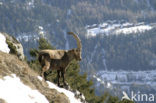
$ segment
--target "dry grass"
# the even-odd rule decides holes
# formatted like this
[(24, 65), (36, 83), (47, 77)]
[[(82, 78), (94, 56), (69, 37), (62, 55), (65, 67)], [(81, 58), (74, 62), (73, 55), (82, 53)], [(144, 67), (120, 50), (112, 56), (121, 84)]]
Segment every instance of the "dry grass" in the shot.
[(13, 55), (0, 52), (0, 78), (4, 78), (2, 77), (10, 75), (12, 74), (15, 74), (20, 78), (23, 83), (27, 85), (33, 89), (36, 89), (40, 91), (40, 93), (41, 93), (46, 96), (46, 98), (50, 101), (48, 102), (57, 103), (69, 103), (69, 99), (63, 94), (58, 92), (57, 90), (53, 89), (51, 89), (45, 85), (43, 85), (43, 83), (37, 78), (38, 74), (31, 69), (30, 68), (26, 62), (20, 61), (17, 57)]

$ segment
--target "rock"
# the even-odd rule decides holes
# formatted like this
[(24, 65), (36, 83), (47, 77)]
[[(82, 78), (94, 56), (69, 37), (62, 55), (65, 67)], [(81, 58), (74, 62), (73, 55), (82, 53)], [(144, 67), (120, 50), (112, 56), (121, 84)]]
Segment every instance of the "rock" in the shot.
[(62, 86), (67, 90), (72, 91), (72, 90), (69, 84), (67, 82), (66, 85)]
[(80, 98), (80, 92), (77, 90), (75, 90), (74, 93), (76, 98)]
[(81, 103), (82, 101), (84, 103), (85, 101), (85, 96), (82, 94), (80, 94)]
[(22, 44), (13, 37), (9, 35), (6, 33), (0, 33), (3, 34), (6, 38), (6, 43), (7, 43), (10, 50), (10, 52), (9, 53), (17, 55), (20, 60), (24, 60), (25, 56), (24, 55), (23, 48)]
[(87, 103), (86, 99), (85, 101), (85, 96), (77, 90), (72, 91), (74, 92), (76, 98), (78, 99), (83, 103)]

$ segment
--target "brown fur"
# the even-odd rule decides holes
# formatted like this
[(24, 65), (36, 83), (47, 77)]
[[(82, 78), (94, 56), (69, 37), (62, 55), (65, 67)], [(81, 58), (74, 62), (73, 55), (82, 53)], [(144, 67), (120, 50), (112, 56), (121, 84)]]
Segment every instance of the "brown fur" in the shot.
[[(75, 60), (80, 61), (81, 59), (81, 42), (77, 36), (73, 33), (70, 32), (69, 34), (74, 35), (74, 39), (75, 37), (77, 41), (78, 48), (69, 50), (48, 50), (50, 49), (40, 51), (39, 54), (39, 58), (38, 58), (40, 63), (42, 67), (42, 76), (44, 80), (45, 78), (45, 71), (49, 70), (49, 69), (53, 70), (57, 70), (58, 76), (57, 74), (58, 78), (58, 85), (60, 85), (59, 80), (59, 79), (62, 75), (64, 85), (66, 85), (65, 80), (65, 79), (64, 75), (67, 67), (70, 63), (71, 61), (75, 59)], [(60, 74), (61, 71), (61, 76)]]

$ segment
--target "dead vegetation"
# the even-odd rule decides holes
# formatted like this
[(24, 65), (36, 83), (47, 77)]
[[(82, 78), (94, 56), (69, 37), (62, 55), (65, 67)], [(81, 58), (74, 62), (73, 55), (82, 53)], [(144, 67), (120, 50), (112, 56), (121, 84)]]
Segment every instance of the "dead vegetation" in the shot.
[(34, 72), (34, 71), (30, 69), (26, 62), (23, 62), (19, 60), (16, 56), (8, 54), (1, 52), (0, 53), (0, 78), (4, 78), (2, 77), (10, 75), (11, 77), (11, 74), (16, 74), (24, 84), (32, 88), (32, 89), (36, 89), (40, 91), (40, 93), (41, 93), (46, 96), (46, 97), (49, 101), (51, 103), (69, 103), (69, 99), (63, 94), (58, 92), (58, 91), (54, 89), (50, 89), (49, 87), (43, 85), (43, 83), (37, 78), (38, 74)]

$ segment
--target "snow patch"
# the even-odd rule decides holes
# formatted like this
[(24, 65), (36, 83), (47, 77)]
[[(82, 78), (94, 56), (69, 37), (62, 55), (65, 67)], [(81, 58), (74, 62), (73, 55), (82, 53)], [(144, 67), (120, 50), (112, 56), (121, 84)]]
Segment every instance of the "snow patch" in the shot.
[(43, 27), (42, 26), (38, 26), (39, 31), (40, 30), (43, 30)]
[[(150, 91), (152, 92), (153, 90), (153, 94), (156, 90), (156, 81), (155, 83), (156, 77), (156, 70), (142, 71), (125, 71), (121, 70), (115, 71), (108, 71), (102, 70), (104, 71), (99, 71), (93, 75), (89, 75), (92, 76), (90, 77), (95, 79), (95, 87), (98, 92), (100, 91), (104, 91), (106, 89), (100, 89), (103, 87), (107, 88), (112, 91), (112, 93), (118, 96), (120, 95), (122, 91), (126, 91), (129, 95), (132, 91), (138, 90), (143, 92), (151, 90)], [(148, 88), (143, 89), (144, 86)]]
[[(18, 41), (23, 42), (38, 41), (39, 39), (39, 35), (38, 35), (34, 33), (30, 33), (32, 32), (28, 33), (22, 33), (18, 34), (18, 36), (16, 38)], [(38, 33), (44, 34), (45, 33), (41, 31), (41, 32)]]
[(152, 27), (148, 25), (142, 25), (138, 26), (132, 27), (120, 29), (115, 31), (116, 34), (123, 34), (121, 33), (126, 34), (137, 33), (141, 33), (152, 29)]
[(40, 36), (45, 38), (46, 34), (46, 32), (45, 32), (43, 27), (42, 26), (38, 26), (38, 33)]
[(101, 24), (98, 24), (88, 25), (85, 27), (87, 31), (86, 37), (88, 38), (89, 37), (94, 37), (98, 35), (113, 35), (126, 34), (130, 34), (134, 33), (132, 34), (142, 33), (146, 31), (148, 31), (154, 28), (156, 26), (149, 24), (145, 24), (144, 22), (136, 23), (131, 23), (124, 21), (107, 21)]
[(26, 5), (28, 10), (35, 7), (34, 2), (34, 0), (30, 0), (26, 3), (28, 4)]
[(25, 85), (20, 81), (19, 77), (18, 76), (17, 78), (15, 74), (12, 74), (12, 77), (8, 76), (4, 77), (3, 81), (1, 78), (0, 81), (0, 98), (4, 99), (7, 103), (49, 103), (45, 96), (41, 94), (38, 90), (33, 90), (29, 87)]
[[(55, 89), (59, 92), (62, 93), (63, 93), (69, 98), (70, 102), (71, 103), (82, 103), (74, 97), (74, 93), (72, 93), (72, 92), (67, 90), (63, 88), (60, 88), (54, 84), (48, 81), (47, 82), (50, 88)], [(39, 76), (38, 75), (38, 79), (42, 80), (43, 79)]]
[(99, 83), (101, 83), (101, 81), (106, 81), (111, 83), (113, 85), (111, 86), (120, 85), (121, 87), (124, 86), (129, 86), (133, 84), (145, 85), (149, 85), (154, 88), (155, 88), (156, 84), (155, 82), (156, 76), (156, 70), (152, 70), (148, 71), (100, 71), (97, 73), (95, 74), (97, 75), (93, 75), (93, 78), (96, 78)]
[(8, 44), (6, 42), (6, 38), (1, 32), (0, 35), (0, 51), (7, 53), (11, 52), (10, 51), (9, 47), (8, 49)]
[(107, 88), (112, 89), (112, 84), (110, 82), (106, 81), (105, 81), (101, 79), (95, 75), (93, 75), (93, 78), (97, 79), (96, 80)]
[(0, 2), (0, 6), (3, 5), (3, 2)]

